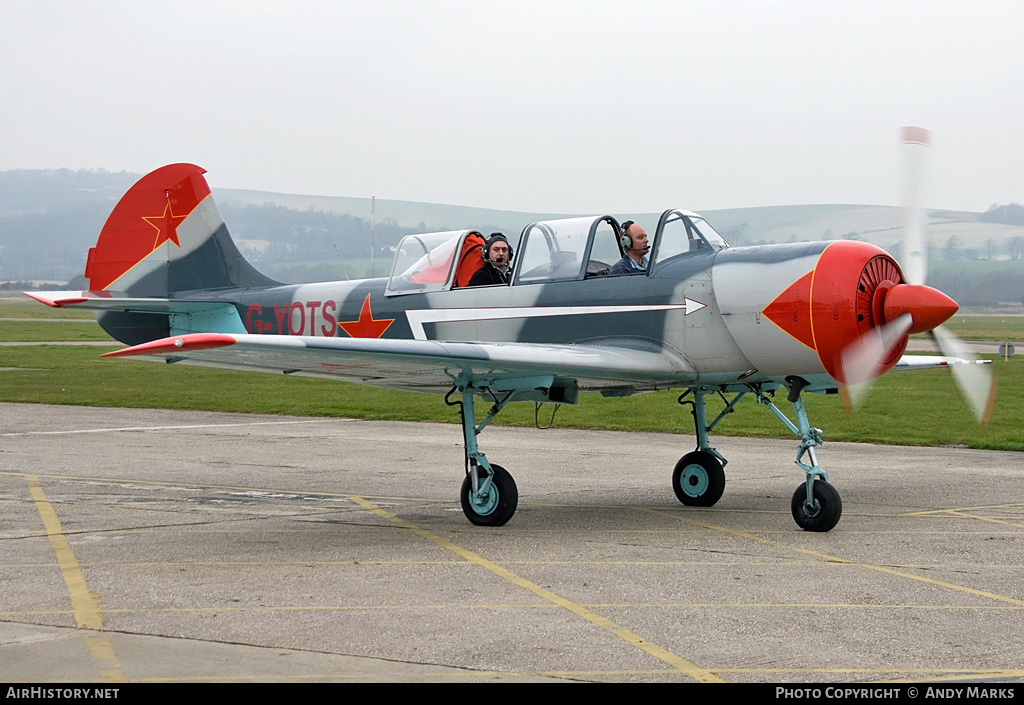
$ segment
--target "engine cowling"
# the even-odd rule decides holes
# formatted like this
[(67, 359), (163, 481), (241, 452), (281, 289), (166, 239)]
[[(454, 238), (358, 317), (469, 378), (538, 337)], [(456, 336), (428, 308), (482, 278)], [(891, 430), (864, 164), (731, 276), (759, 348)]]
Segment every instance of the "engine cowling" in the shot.
[[(846, 383), (842, 368), (842, 352), (860, 338), (879, 335), (878, 328), (907, 312), (913, 320), (909, 333), (929, 331), (953, 315), (959, 307), (951, 298), (931, 287), (907, 284), (899, 266), (889, 254), (874, 245), (853, 241), (837, 241), (828, 243), (809, 243), (728, 250), (718, 253), (713, 274), (715, 294), (729, 330), (748, 358), (766, 375), (826, 373), (839, 383)], [(903, 354), (909, 338), (905, 335), (878, 360), (878, 375), (890, 370)]]

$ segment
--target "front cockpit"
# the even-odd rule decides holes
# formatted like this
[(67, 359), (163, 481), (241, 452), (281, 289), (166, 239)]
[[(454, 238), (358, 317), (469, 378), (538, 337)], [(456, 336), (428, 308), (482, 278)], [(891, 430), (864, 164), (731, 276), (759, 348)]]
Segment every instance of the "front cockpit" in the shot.
[(718, 251), (729, 246), (723, 237), (702, 217), (695, 213), (673, 209), (665, 211), (659, 219), (652, 251), (652, 263), (663, 263), (674, 258), (702, 252)]

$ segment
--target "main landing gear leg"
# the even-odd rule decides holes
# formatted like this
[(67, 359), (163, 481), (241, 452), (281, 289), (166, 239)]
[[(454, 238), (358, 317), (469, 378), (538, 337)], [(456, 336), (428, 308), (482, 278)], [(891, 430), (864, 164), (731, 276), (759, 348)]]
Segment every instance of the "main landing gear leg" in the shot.
[[(766, 405), (802, 440), (795, 463), (806, 472), (806, 480), (796, 489), (791, 502), (791, 511), (796, 522), (804, 531), (827, 532), (839, 522), (842, 512), (842, 503), (839, 493), (828, 481), (828, 475), (818, 464), (815, 448), (823, 443), (820, 429), (810, 426), (800, 394), (807, 382), (799, 377), (786, 377), (789, 388), (788, 400), (793, 404), (797, 419), (796, 426), (765, 396), (759, 394), (757, 401)], [(809, 465), (803, 462), (805, 454), (810, 461)]]
[(450, 401), (449, 397), (458, 390), (453, 388), (445, 399), (447, 404), (460, 406), (466, 461), (466, 476), (462, 484), (460, 496), (462, 508), (469, 521), (479, 526), (502, 526), (511, 519), (517, 508), (518, 492), (514, 479), (503, 467), (489, 462), (483, 453), (479, 451), (476, 437), (490, 422), (510, 399), (511, 393), (500, 401), (495, 399), (493, 406), (483, 421), (478, 426), (475, 421), (474, 389), (467, 387), (461, 389), (461, 401)]
[[(713, 506), (722, 496), (726, 482), (724, 470), (727, 460), (710, 445), (709, 432), (725, 414), (730, 413), (742, 394), (727, 405), (725, 410), (709, 425), (707, 421), (705, 398), (708, 392), (703, 390), (689, 390), (678, 398), (678, 403), (692, 405), (692, 413), (695, 425), (697, 441), (696, 450), (683, 456), (676, 464), (672, 479), (672, 487), (679, 501), (688, 506)], [(685, 397), (692, 391), (694, 395), (693, 401), (684, 401)]]

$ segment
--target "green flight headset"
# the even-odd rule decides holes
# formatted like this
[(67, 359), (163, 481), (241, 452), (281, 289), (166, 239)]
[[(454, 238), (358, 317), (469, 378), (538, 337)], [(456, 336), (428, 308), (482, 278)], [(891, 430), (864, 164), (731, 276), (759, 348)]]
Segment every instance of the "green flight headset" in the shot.
[(619, 243), (621, 247), (625, 252), (633, 249), (633, 244), (631, 236), (628, 233), (628, 228), (635, 223), (631, 220), (627, 220), (620, 226)]

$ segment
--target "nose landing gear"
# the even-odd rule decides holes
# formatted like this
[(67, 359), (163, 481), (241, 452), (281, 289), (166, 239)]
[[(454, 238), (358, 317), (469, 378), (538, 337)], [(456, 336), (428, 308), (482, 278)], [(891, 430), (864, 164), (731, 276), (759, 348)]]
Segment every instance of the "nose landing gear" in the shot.
[[(818, 465), (815, 448), (822, 444), (821, 430), (810, 426), (800, 393), (808, 383), (803, 378), (791, 376), (784, 379), (788, 389), (788, 401), (793, 404), (797, 420), (796, 425), (773, 403), (759, 384), (732, 389), (720, 388), (697, 388), (689, 390), (678, 398), (680, 404), (692, 405), (698, 445), (696, 450), (682, 457), (675, 466), (672, 481), (673, 489), (677, 497), (684, 505), (709, 507), (714, 505), (723, 494), (725, 485), (724, 467), (727, 461), (709, 444), (709, 432), (726, 414), (731, 413), (739, 400), (749, 392), (755, 393), (758, 403), (766, 405), (792, 432), (802, 439), (795, 463), (804, 470), (806, 479), (797, 489), (792, 498), (791, 508), (794, 519), (799, 527), (807, 531), (827, 532), (836, 526), (842, 515), (842, 503), (839, 493), (828, 481), (827, 473)], [(717, 392), (726, 402), (726, 407), (711, 423), (707, 422), (705, 396)], [(731, 402), (725, 399), (723, 391), (737, 391)], [(692, 391), (693, 401), (684, 400)], [(810, 464), (802, 462), (806, 454)]]

